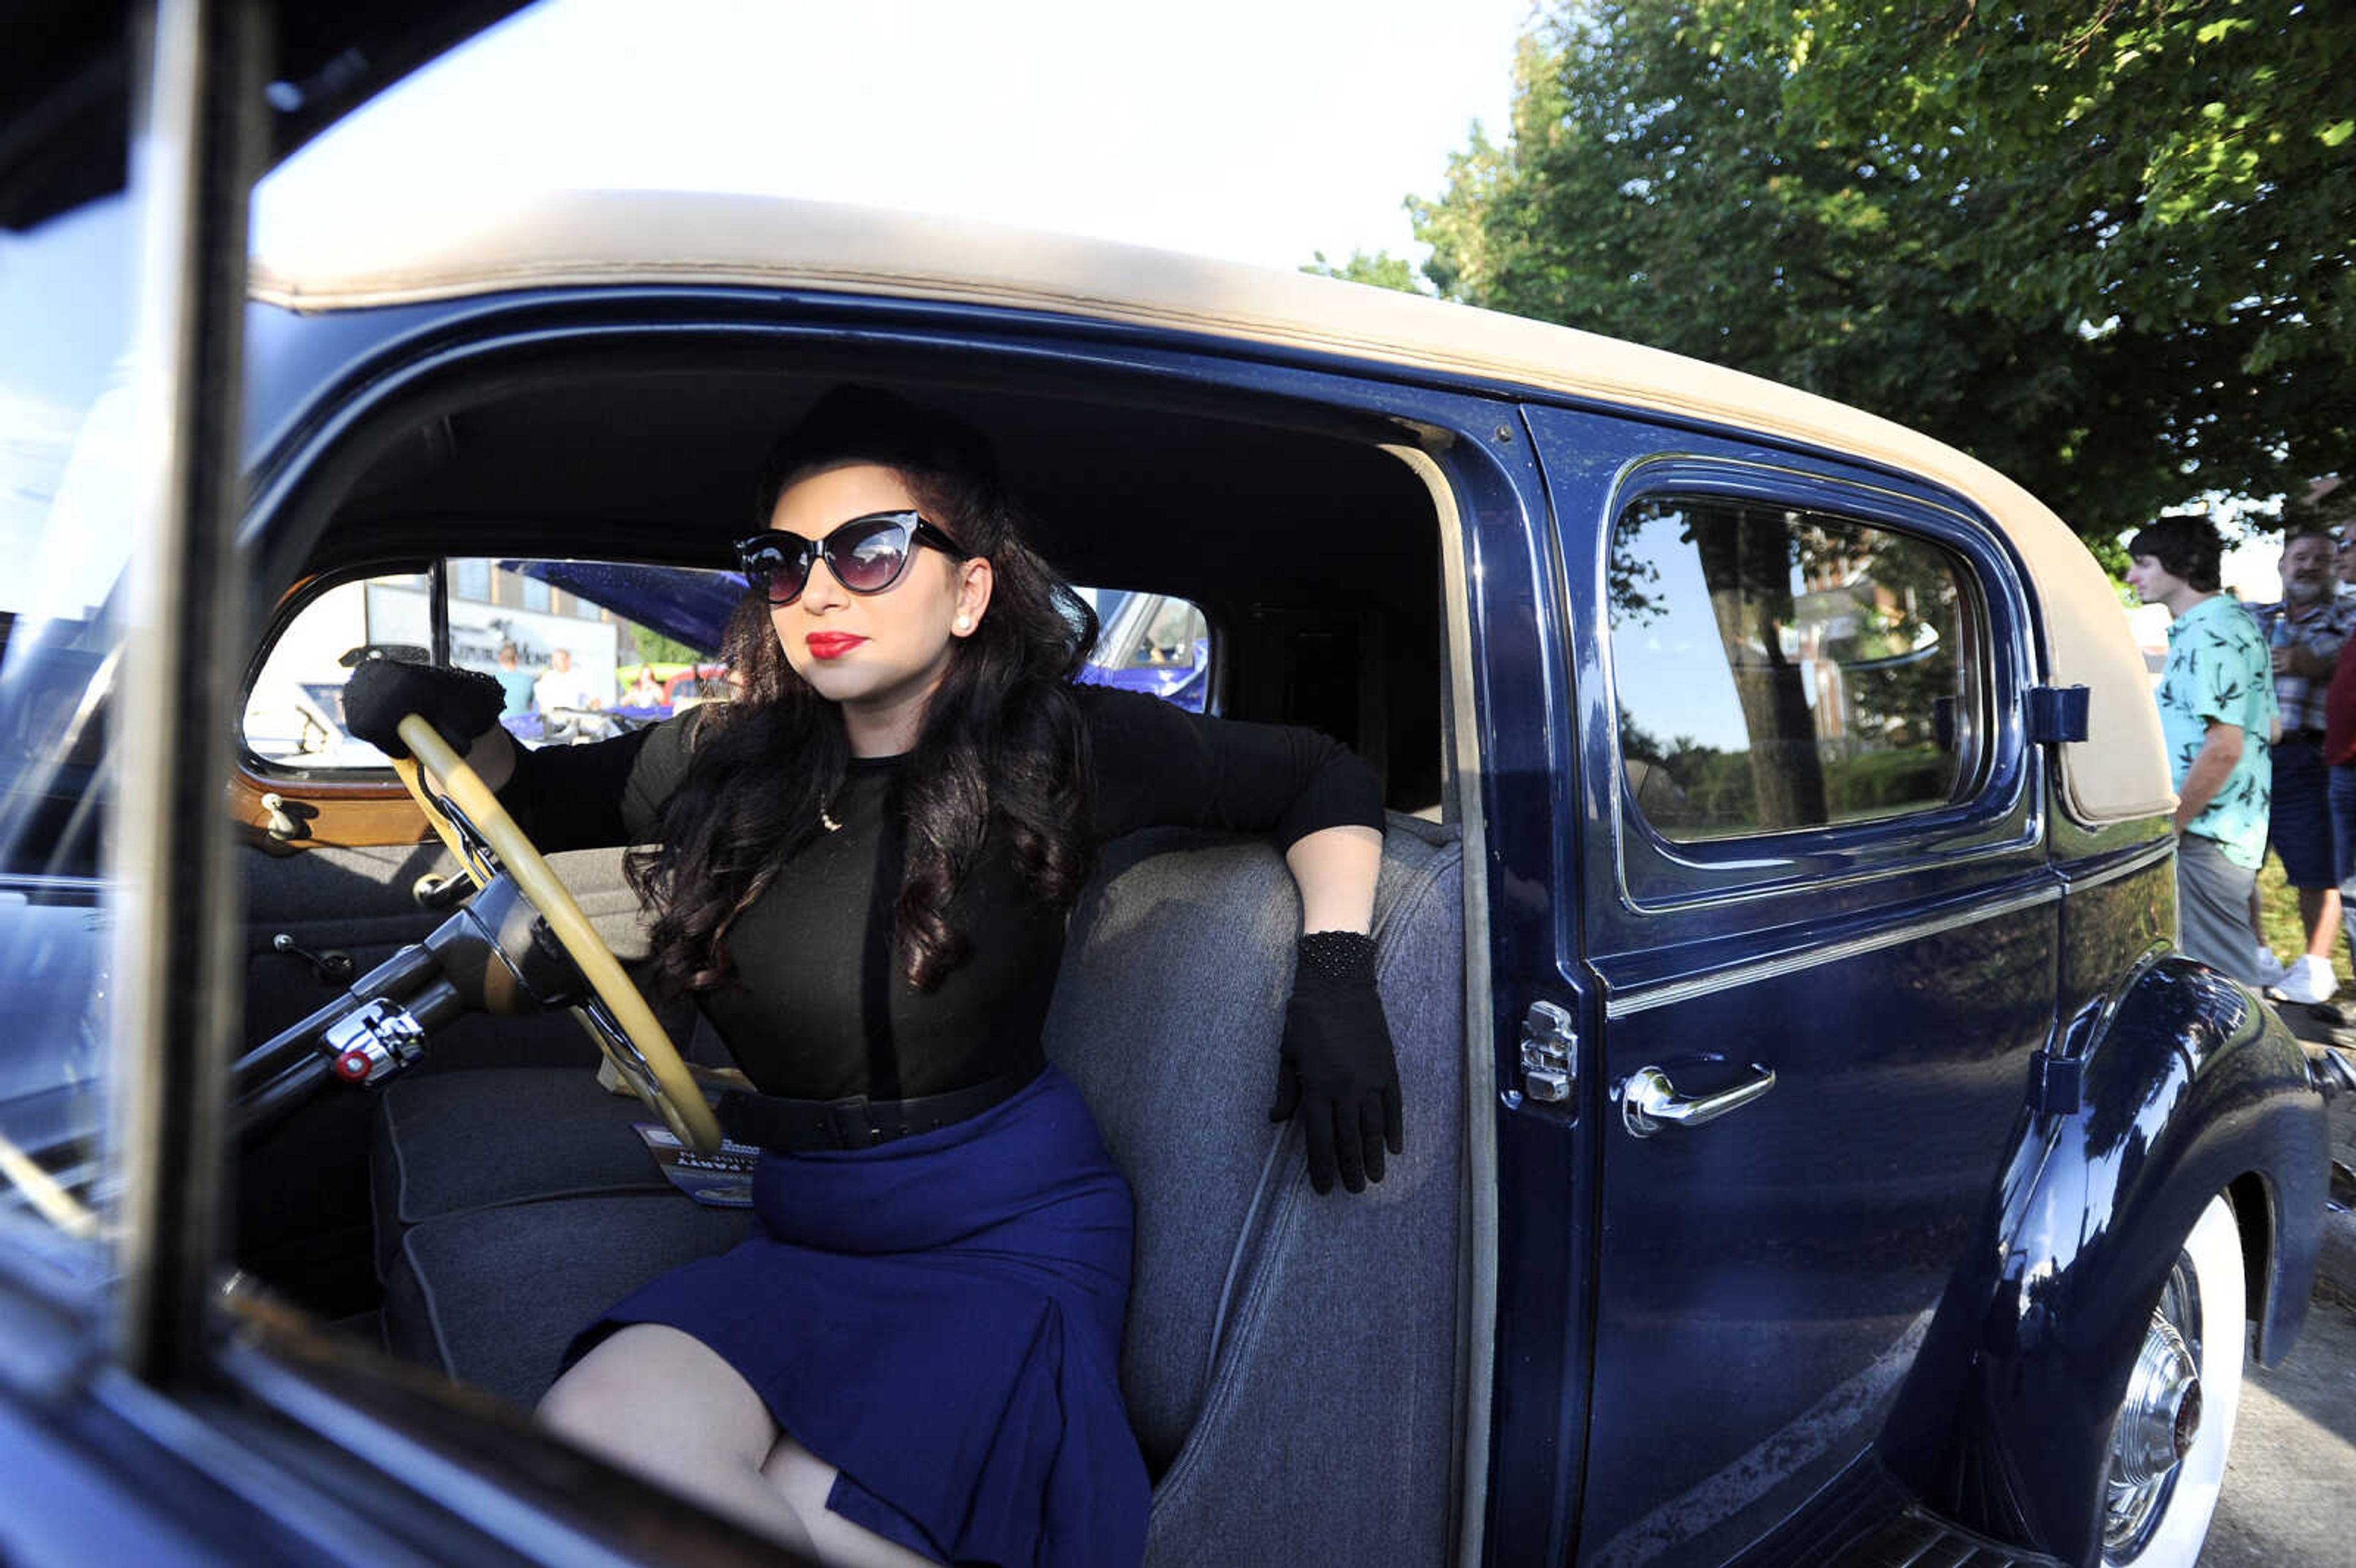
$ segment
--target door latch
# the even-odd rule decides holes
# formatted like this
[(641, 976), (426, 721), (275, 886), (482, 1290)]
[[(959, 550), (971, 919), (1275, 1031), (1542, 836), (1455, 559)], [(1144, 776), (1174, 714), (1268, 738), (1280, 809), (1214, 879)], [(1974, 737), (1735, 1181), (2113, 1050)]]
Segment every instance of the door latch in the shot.
[(273, 792), (262, 795), (259, 804), (264, 815), (264, 828), (269, 837), (279, 843), (288, 843), (307, 837), (308, 831), (305, 818), (314, 813), (302, 803), (291, 803), (279, 794)]
[(1543, 999), (1530, 1005), (1524, 1019), (1519, 1051), (1524, 1093), (1528, 1100), (1558, 1104), (1569, 1099), (1575, 1088), (1577, 1032), (1571, 1017), (1563, 1008)]

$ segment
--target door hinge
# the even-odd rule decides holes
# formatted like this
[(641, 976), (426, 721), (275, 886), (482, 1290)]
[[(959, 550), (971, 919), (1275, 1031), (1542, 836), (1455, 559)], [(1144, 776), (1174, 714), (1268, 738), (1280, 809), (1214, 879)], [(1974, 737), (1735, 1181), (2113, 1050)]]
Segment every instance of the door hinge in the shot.
[(2026, 720), (2029, 738), (2033, 743), (2085, 741), (2089, 732), (2090, 690), (2086, 686), (2058, 687), (2040, 686), (2028, 689)]
[(1555, 1104), (1569, 1099), (1576, 1086), (1575, 1061), (1578, 1039), (1572, 1018), (1562, 1007), (1544, 1000), (1533, 1003), (1526, 1011), (1523, 1024), (1519, 1052), (1524, 1093), (1527, 1099)]
[(2083, 1103), (2083, 1061), (2079, 1059), (2062, 1056), (2042, 1049), (2032, 1055), (2027, 1098), (2031, 1114), (2072, 1115), (2081, 1112)]

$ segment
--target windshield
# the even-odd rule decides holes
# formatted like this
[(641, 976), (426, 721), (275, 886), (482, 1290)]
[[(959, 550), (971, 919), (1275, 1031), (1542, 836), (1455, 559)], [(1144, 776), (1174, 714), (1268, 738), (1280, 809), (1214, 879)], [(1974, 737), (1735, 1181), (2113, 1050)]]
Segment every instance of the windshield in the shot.
[(98, 1253), (76, 1245), (101, 1233), (93, 1194), (103, 1187), (99, 1146), (108, 1025), (107, 909), (97, 884), (109, 765), (105, 704), (116, 670), (119, 580), (132, 544), (133, 406), (126, 376), (133, 220), (120, 195), (95, 201), (28, 231), (0, 240), (0, 1226), (37, 1239), (29, 1253), (69, 1268), (99, 1268)]

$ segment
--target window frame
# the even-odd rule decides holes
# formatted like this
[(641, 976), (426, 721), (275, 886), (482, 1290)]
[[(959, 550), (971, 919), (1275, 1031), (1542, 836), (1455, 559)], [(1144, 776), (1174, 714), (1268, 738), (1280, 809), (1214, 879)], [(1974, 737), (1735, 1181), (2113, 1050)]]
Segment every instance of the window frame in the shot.
[[(438, 603), (444, 590), (446, 557), (422, 561), (411, 556), (390, 560), (347, 564), (301, 581), (270, 613), (236, 687), (233, 705), (236, 763), (240, 771), (258, 780), (274, 783), (357, 782), (395, 779), (390, 766), (369, 768), (312, 768), (261, 755), (248, 742), (243, 717), (257, 682), (290, 626), (332, 590), (383, 577), (411, 573), (428, 577), (430, 603)], [(433, 616), (433, 655), (437, 663), (446, 659), (448, 641), (446, 613)]]
[[(2019, 716), (2020, 697), (2037, 669), (2026, 639), (2030, 619), (2019, 565), (1996, 531), (1969, 513), (1897, 490), (1808, 469), (1730, 456), (1668, 453), (1633, 463), (1610, 491), (1596, 540), (1595, 657), (1606, 688), (1609, 824), (1619, 897), (1635, 913), (1687, 908), (1885, 875), (1940, 860), (2007, 853), (2037, 835), (2034, 813), (2022, 832), (2003, 830), (2019, 810), (2032, 771)], [(1977, 662), (1982, 689), (1979, 754), (1965, 768), (1975, 787), (1943, 805), (1851, 821), (1692, 840), (1670, 839), (1652, 825), (1632, 796), (1617, 714), (1620, 689), (1609, 602), (1609, 556), (1622, 517), (1642, 502), (1704, 499), (1817, 514), (1932, 544), (1960, 563), (1965, 650)]]

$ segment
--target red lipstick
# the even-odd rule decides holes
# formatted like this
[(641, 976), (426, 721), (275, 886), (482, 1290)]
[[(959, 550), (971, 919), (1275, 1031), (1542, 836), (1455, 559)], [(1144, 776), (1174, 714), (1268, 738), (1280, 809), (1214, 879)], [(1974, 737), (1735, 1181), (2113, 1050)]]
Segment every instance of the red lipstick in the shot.
[(806, 638), (806, 644), (813, 656), (822, 661), (839, 658), (869, 639), (859, 635), (844, 633), (830, 632), (812, 634)]

